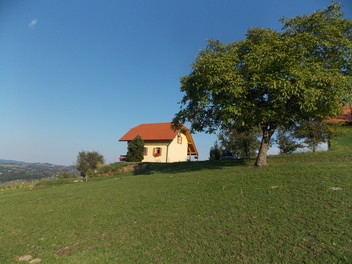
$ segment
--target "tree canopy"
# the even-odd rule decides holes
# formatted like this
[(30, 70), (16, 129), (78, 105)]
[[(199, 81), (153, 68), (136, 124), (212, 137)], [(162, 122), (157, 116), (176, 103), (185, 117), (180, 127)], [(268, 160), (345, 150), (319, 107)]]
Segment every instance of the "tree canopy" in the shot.
[(266, 157), (271, 137), (279, 126), (288, 127), (295, 123), (314, 118), (322, 121), (341, 112), (341, 104), (351, 101), (352, 74), (352, 21), (344, 17), (340, 11), (341, 7), (337, 3), (333, 3), (325, 9), (311, 14), (287, 19), (282, 18), (283, 27), (281, 31), (276, 31), (272, 29), (252, 28), (247, 31), (246, 38), (229, 44), (224, 44), (217, 40), (210, 40), (207, 47), (200, 52), (192, 66), (192, 70), (190, 74), (181, 78), (181, 90), (184, 94), (180, 110), (172, 120), (176, 127), (178, 123), (190, 122), (192, 130), (212, 133), (218, 129), (224, 129), (231, 128), (240, 131), (251, 129), (261, 131), (262, 139), (256, 161), (257, 166), (267, 166)]
[(87, 172), (90, 170), (94, 170), (98, 168), (100, 166), (104, 164), (104, 156), (99, 153), (95, 151), (91, 152), (87, 151), (80, 151), (77, 157), (76, 166), (76, 167), (80, 172), (82, 176), (87, 177)]

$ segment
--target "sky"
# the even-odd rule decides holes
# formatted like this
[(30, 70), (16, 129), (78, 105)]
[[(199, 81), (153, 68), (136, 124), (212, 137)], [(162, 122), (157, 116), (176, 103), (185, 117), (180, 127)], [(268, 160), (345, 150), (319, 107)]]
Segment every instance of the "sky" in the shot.
[[(248, 29), (254, 27), (281, 29), (280, 18), (308, 14), (318, 9), (323, 9), (330, 4), (331, 0), (297, 0), (293, 1), (277, 0), (177, 0), (109, 0), (0, 0), (0, 159), (9, 159), (30, 162), (46, 162), (65, 165), (74, 165), (79, 151), (97, 151), (103, 155), (107, 163), (116, 162), (119, 156), (127, 152), (127, 143), (118, 141), (129, 129), (143, 123), (169, 122), (180, 109), (179, 102), (183, 95), (180, 91), (180, 77), (191, 73), (191, 66), (200, 50), (206, 47), (207, 39), (215, 39), (228, 43), (243, 39)], [(203, 133), (194, 133), (193, 137), (201, 158), (206, 160), (217, 136)], [(352, 1), (342, 0), (343, 12), (348, 17), (352, 17)]]

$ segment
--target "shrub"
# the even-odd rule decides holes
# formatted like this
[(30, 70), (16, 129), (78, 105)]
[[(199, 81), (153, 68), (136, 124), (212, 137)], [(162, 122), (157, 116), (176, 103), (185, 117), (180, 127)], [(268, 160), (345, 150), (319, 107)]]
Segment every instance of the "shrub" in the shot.
[(125, 162), (116, 162), (114, 163), (113, 163), (103, 166), (99, 168), (98, 169), (97, 173), (98, 175), (96, 176), (102, 176), (102, 174), (112, 174), (116, 173), (119, 169), (127, 165)]
[(126, 157), (126, 161), (129, 162), (140, 162), (143, 160), (144, 156), (144, 142), (142, 138), (138, 135), (133, 139), (133, 140), (128, 143), (128, 151)]
[(75, 178), (76, 176), (76, 175), (71, 173), (65, 172), (61, 172), (58, 176), (58, 178)]

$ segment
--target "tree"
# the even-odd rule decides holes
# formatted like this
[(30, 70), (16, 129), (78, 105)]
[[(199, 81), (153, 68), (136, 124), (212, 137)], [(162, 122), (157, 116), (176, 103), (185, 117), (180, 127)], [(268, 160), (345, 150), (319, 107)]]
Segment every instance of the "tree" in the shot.
[(142, 138), (138, 135), (133, 139), (133, 140), (128, 143), (128, 149), (126, 157), (126, 161), (131, 162), (141, 162), (144, 158), (144, 142)]
[(215, 141), (214, 146), (211, 147), (209, 155), (209, 160), (219, 160), (222, 152), (219, 145), (217, 141)]
[(298, 144), (295, 139), (293, 133), (293, 131), (286, 129), (282, 127), (279, 127), (277, 130), (276, 138), (276, 142), (279, 148), (280, 154), (288, 154), (292, 153), (298, 149), (298, 148), (302, 148), (304, 146), (302, 144)]
[(295, 137), (303, 140), (303, 143), (307, 144), (312, 151), (312, 152), (316, 152), (316, 147), (317, 149), (318, 144), (328, 142), (328, 145), (330, 145), (330, 140), (340, 134), (339, 126), (336, 124), (330, 124), (321, 120), (314, 119), (312, 120), (303, 122), (296, 127), (294, 131)]
[(259, 143), (258, 139), (259, 135), (257, 132), (249, 130), (241, 132), (234, 130), (230, 129), (222, 130), (218, 137), (219, 142), (222, 149), (227, 152), (231, 152), (238, 158), (245, 158), (249, 159), (256, 155), (256, 153), (259, 147)]
[(190, 122), (192, 130), (212, 133), (223, 128), (241, 129), (248, 127), (254, 130), (260, 129), (262, 137), (255, 165), (260, 166), (267, 166), (266, 157), (272, 135), (279, 126), (288, 127), (303, 120), (308, 120), (312, 118), (326, 119), (339, 113), (340, 109), (339, 105), (351, 100), (352, 74), (352, 21), (344, 18), (337, 3), (333, 3), (324, 10), (315, 12), (309, 15), (299, 16), (289, 19), (281, 19), (284, 28), (279, 32), (271, 29), (253, 28), (248, 30), (246, 39), (227, 44), (223, 44), (215, 40), (210, 40), (208, 46), (200, 52), (194, 63), (190, 74), (181, 78), (181, 91), (185, 94), (181, 102), (181, 110), (174, 116), (173, 123), (176, 128), (179, 123)]
[(91, 152), (85, 151), (80, 151), (77, 157), (76, 166), (76, 167), (80, 172), (82, 176), (87, 178), (87, 175), (90, 170), (95, 170), (100, 166), (104, 164), (104, 156), (95, 151)]

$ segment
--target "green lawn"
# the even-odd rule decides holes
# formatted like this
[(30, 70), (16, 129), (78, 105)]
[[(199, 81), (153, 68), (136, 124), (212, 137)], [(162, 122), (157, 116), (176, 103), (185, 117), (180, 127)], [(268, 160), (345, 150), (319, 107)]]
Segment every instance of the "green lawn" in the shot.
[(350, 126), (345, 126), (341, 128), (341, 132), (345, 133), (344, 134), (344, 135), (332, 140), (332, 145), (333, 149), (342, 149), (351, 148), (352, 142), (352, 125), (348, 125)]
[[(310, 154), (296, 154), (269, 158), (269, 168), (254, 168), (249, 164), (233, 161), (184, 163), (156, 165), (137, 174), (126, 174), (94, 179), (81, 183), (75, 183), (64, 180), (53, 181), (37, 186), (33, 190), (24, 189), (0, 191), (0, 263), (29, 263), (17, 261), (20, 256), (28, 255), (41, 259), (41, 263), (352, 263), (352, 148), (346, 148), (333, 151)], [(337, 190), (331, 187), (343, 188)]]

